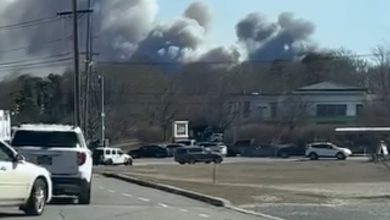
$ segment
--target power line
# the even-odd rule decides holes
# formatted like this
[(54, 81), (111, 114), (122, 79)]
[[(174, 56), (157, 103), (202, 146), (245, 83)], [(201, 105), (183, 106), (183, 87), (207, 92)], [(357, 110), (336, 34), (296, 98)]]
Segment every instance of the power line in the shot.
[(36, 19), (31, 20), (18, 23), (8, 25), (0, 26), (0, 31), (7, 31), (19, 29), (35, 26), (50, 23), (55, 22), (60, 20), (61, 19), (55, 16), (50, 16), (52, 17), (48, 17)]
[(42, 57), (38, 57), (30, 59), (22, 60), (18, 60), (6, 62), (0, 63), (0, 69), (1, 67), (2, 66), (7, 66), (17, 64), (22, 64), (27, 62), (31, 62), (33, 61), (49, 59), (65, 57), (69, 57), (70, 53), (64, 53), (62, 54), (50, 55)]
[(34, 66), (18, 67), (6, 69), (1, 69), (0, 67), (0, 71), (4, 71), (8, 72), (15, 71), (26, 70), (39, 69), (51, 67), (57, 67), (62, 66), (69, 65), (72, 63), (68, 62), (72, 60), (70, 59), (66, 61), (53, 62), (51, 63)]
[(66, 42), (67, 39), (61, 38), (53, 40), (50, 41), (47, 41), (32, 45), (20, 46), (21, 47), (10, 48), (8, 49), (0, 50), (0, 54), (8, 53), (17, 51), (26, 50), (30, 48), (40, 46), (40, 47), (47, 46), (58, 43), (62, 42)]
[(2, 71), (18, 69), (25, 68), (30, 68), (40, 66), (44, 66), (48, 64), (58, 63), (62, 62), (69, 61), (72, 59), (68, 57), (65, 58), (61, 58), (53, 60), (50, 60), (38, 62), (33, 63), (19, 64), (10, 66), (0, 67), (1, 72)]

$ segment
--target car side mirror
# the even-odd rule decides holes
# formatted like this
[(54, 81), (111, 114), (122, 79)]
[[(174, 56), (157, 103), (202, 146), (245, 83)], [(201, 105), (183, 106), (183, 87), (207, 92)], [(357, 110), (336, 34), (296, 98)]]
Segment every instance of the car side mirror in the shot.
[(14, 162), (18, 162), (16, 163), (23, 161), (25, 161), (25, 157), (21, 154), (16, 154), (14, 158)]

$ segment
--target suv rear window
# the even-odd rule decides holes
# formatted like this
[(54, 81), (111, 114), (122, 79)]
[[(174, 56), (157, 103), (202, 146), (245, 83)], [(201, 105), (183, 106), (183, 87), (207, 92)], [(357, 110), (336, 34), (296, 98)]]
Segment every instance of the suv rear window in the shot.
[(46, 131), (26, 131), (20, 130), (16, 131), (14, 137), (12, 141), (12, 146), (16, 147), (27, 146), (55, 147), (60, 147), (75, 148), (78, 143), (78, 138), (76, 132), (68, 132)]
[(200, 148), (192, 148), (188, 150), (190, 151), (188, 152), (193, 153), (201, 153), (203, 150)]

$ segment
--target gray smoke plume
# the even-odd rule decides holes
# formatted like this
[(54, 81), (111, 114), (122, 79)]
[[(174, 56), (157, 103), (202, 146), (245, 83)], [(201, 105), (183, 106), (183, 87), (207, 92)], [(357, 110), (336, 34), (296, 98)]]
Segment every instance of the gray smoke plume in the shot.
[(210, 18), (208, 10), (203, 4), (197, 3), (192, 3), (185, 12), (185, 16), (178, 18), (171, 23), (158, 25), (151, 30), (145, 39), (139, 43), (138, 48), (134, 55), (134, 59), (144, 59), (146, 58), (150, 61), (156, 62), (179, 61), (183, 61), (186, 55), (197, 50), (203, 43), (206, 32), (206, 28), (210, 22)]
[[(211, 61), (216, 62), (223, 61), (237, 63), (246, 55), (251, 59), (289, 59), (313, 48), (310, 37), (314, 30), (314, 25), (307, 21), (294, 18), (292, 14), (286, 13), (281, 14), (277, 22), (268, 22), (261, 14), (251, 13), (236, 24), (236, 32), (240, 45), (244, 45), (245, 52), (235, 47), (213, 47), (207, 51), (206, 38), (212, 15), (207, 6), (200, 2), (191, 3), (180, 17), (170, 22), (156, 24), (156, 16), (158, 12), (157, 0), (93, 0), (93, 27), (95, 35), (94, 46), (101, 60), (124, 61), (134, 60), (141, 61), (164, 62), (168, 61), (177, 62)], [(0, 0), (0, 25), (12, 24), (38, 18), (53, 16), (54, 21), (40, 25), (8, 31), (0, 31), (0, 50), (22, 45), (28, 45), (27, 49), (11, 56), (0, 52), (0, 57), (5, 58), (17, 59), (26, 55), (32, 56), (51, 55), (72, 51), (71, 40), (72, 29), (70, 16), (55, 20), (56, 12), (71, 10), (71, 1), (57, 0)], [(80, 19), (80, 43), (81, 51), (84, 51), (86, 17), (84, 14)], [(87, 9), (87, 0), (79, 0), (79, 9)], [(43, 44), (59, 38), (64, 40), (49, 45)]]
[(246, 18), (241, 21), (236, 25), (236, 29), (237, 35), (240, 41), (254, 40), (260, 42), (268, 38), (274, 33), (277, 31), (277, 25), (273, 23), (268, 23), (265, 18), (259, 14), (255, 13), (250, 13)]
[(209, 27), (212, 15), (208, 7), (201, 2), (194, 2), (186, 9), (184, 13), (184, 17), (185, 17), (196, 20), (198, 23), (200, 25), (206, 29), (206, 31)]
[(225, 63), (230, 64), (234, 64), (238, 63), (241, 55), (237, 48), (233, 47), (229, 48), (223, 47), (219, 47), (212, 49), (200, 56), (199, 61), (204, 62), (212, 62), (224, 64)]
[(310, 36), (314, 31), (314, 25), (310, 22), (299, 19), (295, 19), (291, 13), (282, 13), (279, 17), (277, 23), (271, 23), (266, 21), (264, 17), (259, 14), (255, 14), (251, 13), (236, 25), (236, 33), (239, 40), (242, 44), (244, 44), (248, 51), (250, 59), (270, 60), (279, 59), (292, 59), (312, 48), (310, 40)]
[[(157, 3), (153, 0), (93, 0), (94, 6), (93, 21), (94, 32), (98, 34), (95, 44), (101, 54), (103, 59), (123, 59), (131, 57), (137, 47), (138, 42), (143, 39), (153, 26), (158, 9)], [(3, 35), (0, 32), (0, 41), (5, 42), (6, 37), (14, 42), (20, 42), (30, 46), (26, 52), (32, 56), (43, 53), (50, 54), (58, 54), (59, 52), (72, 50), (70, 38), (72, 33), (70, 17), (62, 17), (63, 19), (58, 18), (58, 21), (45, 24), (17, 30), (9, 31)], [(0, 15), (1, 20), (6, 24), (16, 23), (30, 20), (36, 18), (55, 16), (57, 12), (66, 11), (71, 9), (70, 1), (37, 0), (33, 1), (19, 0), (15, 0), (5, 5), (6, 9)], [(86, 23), (85, 14), (80, 19), (80, 46), (83, 47)], [(39, 42), (49, 42), (59, 38), (68, 39), (62, 42), (44, 47)], [(87, 9), (87, 0), (81, 0), (79, 3), (79, 9)]]

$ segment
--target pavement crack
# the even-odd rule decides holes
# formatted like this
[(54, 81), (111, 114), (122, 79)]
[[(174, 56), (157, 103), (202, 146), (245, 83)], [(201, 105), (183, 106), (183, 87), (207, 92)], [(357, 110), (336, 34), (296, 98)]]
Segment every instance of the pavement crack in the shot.
[(58, 214), (62, 220), (66, 220), (66, 215), (65, 217), (63, 209), (59, 209), (61, 210), (58, 212)]

